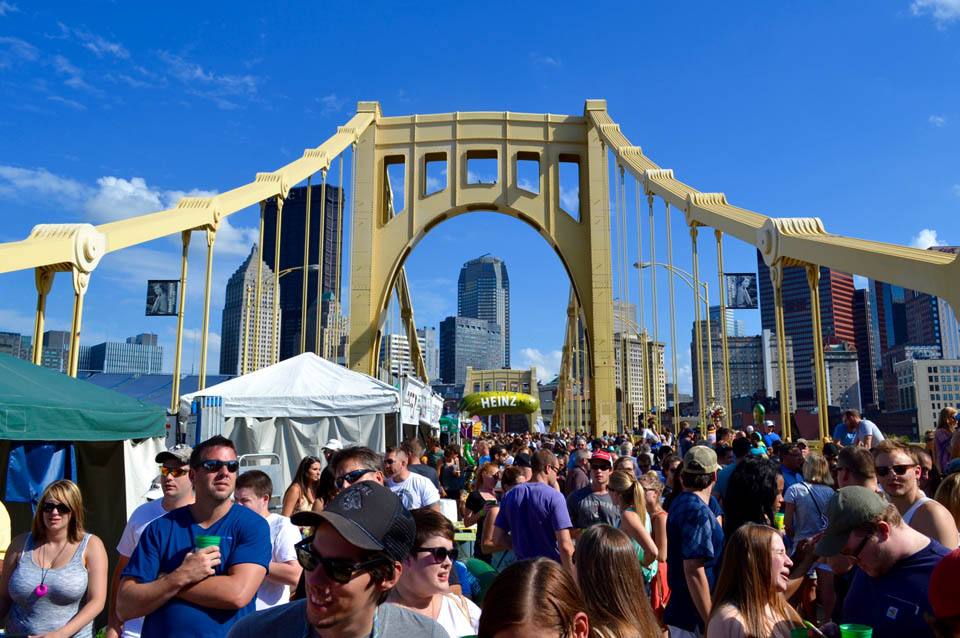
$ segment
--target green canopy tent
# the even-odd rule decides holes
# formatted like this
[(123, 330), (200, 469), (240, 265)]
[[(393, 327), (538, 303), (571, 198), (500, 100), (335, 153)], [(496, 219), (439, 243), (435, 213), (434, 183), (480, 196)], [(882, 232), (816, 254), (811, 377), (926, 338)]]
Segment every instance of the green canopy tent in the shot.
[[(68, 376), (4, 354), (0, 354), (0, 492), (9, 511), (13, 535), (28, 531), (32, 517), (31, 503), (9, 501), (8, 480), (23, 483), (23, 472), (17, 472), (17, 461), (13, 461), (16, 476), (8, 476), (12, 456), (23, 459), (20, 447), (36, 443), (64, 443), (75, 458), (76, 478), (84, 499), (85, 527), (104, 541), (111, 559), (115, 558), (115, 548), (130, 512), (143, 501), (142, 496), (158, 472), (153, 456), (165, 446), (166, 410)], [(38, 485), (33, 488), (39, 493), (46, 486)]]

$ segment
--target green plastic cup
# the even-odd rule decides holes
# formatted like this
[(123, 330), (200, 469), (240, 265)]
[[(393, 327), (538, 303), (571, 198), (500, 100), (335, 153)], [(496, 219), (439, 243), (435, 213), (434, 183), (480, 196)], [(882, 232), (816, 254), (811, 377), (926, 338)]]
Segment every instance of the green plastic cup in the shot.
[(841, 638), (872, 638), (872, 628), (869, 626), (858, 624), (840, 624)]
[(790, 630), (790, 638), (808, 638), (808, 629), (805, 627), (795, 627)]
[(195, 538), (195, 548), (199, 550), (209, 546), (220, 546), (221, 537), (212, 535), (197, 535)]

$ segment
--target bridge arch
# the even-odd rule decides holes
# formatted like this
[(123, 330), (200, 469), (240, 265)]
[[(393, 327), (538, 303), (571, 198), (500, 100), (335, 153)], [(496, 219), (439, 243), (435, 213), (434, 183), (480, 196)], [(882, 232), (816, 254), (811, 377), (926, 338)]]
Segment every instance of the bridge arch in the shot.
[[(382, 319), (404, 262), (420, 240), (445, 220), (472, 212), (489, 211), (516, 218), (536, 230), (554, 250), (566, 270), (583, 313), (589, 356), (588, 374), (591, 385), (591, 420), (596, 430), (616, 430), (609, 202), (605, 145), (587, 117), (505, 113), (465, 113), (389, 118), (382, 116), (376, 103), (363, 103), (375, 114), (374, 123), (361, 134), (357, 143), (356, 198), (354, 211), (348, 364), (351, 368), (374, 376), (382, 333)], [(575, 218), (560, 207), (559, 166), (564, 161), (579, 164), (579, 216)], [(468, 183), (470, 159), (497, 159), (496, 183)], [(539, 162), (539, 193), (522, 188), (516, 162), (532, 158)], [(443, 161), (448, 183), (442, 190), (427, 193), (427, 162)], [(404, 166), (403, 203), (394, 207), (388, 169), (401, 162)], [(588, 101), (587, 108), (603, 106)]]

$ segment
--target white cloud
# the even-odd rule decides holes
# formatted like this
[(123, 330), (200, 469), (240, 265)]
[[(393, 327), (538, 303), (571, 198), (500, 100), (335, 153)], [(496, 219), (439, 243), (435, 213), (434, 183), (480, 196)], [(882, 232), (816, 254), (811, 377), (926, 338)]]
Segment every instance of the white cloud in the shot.
[(524, 348), (519, 351), (519, 356), (515, 357), (517, 368), (528, 368), (532, 366), (536, 366), (538, 379), (542, 382), (548, 382), (558, 375), (561, 366), (562, 350), (554, 350), (544, 353), (535, 348)]
[(21, 39), (10, 37), (0, 37), (0, 69), (8, 68), (18, 61), (26, 61), (30, 62), (35, 61), (39, 58), (40, 52), (35, 46)]
[(945, 116), (937, 115), (930, 115), (928, 119), (929, 123), (936, 127), (940, 128), (945, 126), (947, 122), (947, 118)]
[(65, 57), (61, 55), (56, 55), (53, 59), (53, 64), (57, 74), (69, 76), (63, 83), (67, 86), (79, 90), (83, 90), (97, 94), (102, 94), (102, 91), (88, 84), (83, 77), (83, 71), (76, 67)]
[(254, 75), (219, 74), (206, 70), (200, 65), (167, 51), (158, 51), (157, 56), (166, 63), (170, 74), (185, 85), (191, 93), (213, 100), (219, 108), (228, 110), (240, 107), (235, 101), (226, 98), (244, 98), (251, 99), (257, 96), (259, 84), (263, 79)]
[(531, 61), (535, 67), (547, 66), (557, 68), (562, 68), (563, 64), (561, 58), (554, 56), (547, 56), (531, 51), (530, 56)]
[(59, 204), (70, 206), (77, 206), (86, 198), (93, 194), (93, 189), (75, 180), (54, 175), (44, 168), (32, 169), (0, 165), (0, 195), (19, 201), (34, 201), (38, 202), (49, 199)]
[(911, 240), (911, 246), (917, 248), (926, 249), (932, 246), (939, 246), (946, 245), (946, 242), (940, 239), (936, 230), (928, 229), (924, 228)]
[(49, 95), (48, 100), (60, 103), (75, 109), (81, 111), (87, 110), (87, 107), (83, 104), (74, 100), (67, 99), (62, 97), (58, 95)]
[(333, 114), (341, 111), (345, 104), (346, 100), (337, 96), (336, 94), (328, 94), (330, 95), (315, 98), (317, 103), (319, 103), (321, 107), (320, 114), (325, 116)]
[(0, 1), (0, 16), (6, 16), (8, 13), (21, 12), (18, 6), (4, 1)]
[(575, 216), (579, 216), (579, 188), (566, 188), (561, 185), (560, 188), (560, 201), (562, 209)]
[(111, 42), (98, 35), (92, 33), (74, 29), (75, 35), (83, 42), (84, 46), (98, 56), (102, 58), (106, 53), (122, 59), (128, 59), (130, 56), (129, 51), (121, 44), (117, 42)]
[(910, 6), (911, 10), (915, 16), (925, 15), (929, 14), (934, 18), (937, 28), (941, 30), (945, 29), (949, 24), (960, 18), (960, 0), (913, 0)]

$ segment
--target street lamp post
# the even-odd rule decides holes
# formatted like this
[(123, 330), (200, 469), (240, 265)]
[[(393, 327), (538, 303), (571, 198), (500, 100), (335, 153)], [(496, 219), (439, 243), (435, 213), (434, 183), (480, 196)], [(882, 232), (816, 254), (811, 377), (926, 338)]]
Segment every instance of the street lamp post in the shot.
[[(707, 314), (707, 344), (709, 368), (709, 382), (712, 396), (714, 392), (714, 382), (712, 352), (712, 339), (709, 328), (709, 303), (708, 282), (695, 282), (704, 289), (702, 296), (695, 284), (693, 276), (689, 273), (677, 267), (659, 262), (642, 262), (632, 264), (639, 269), (647, 268), (652, 265), (661, 267), (678, 277), (690, 287), (694, 294), (698, 304), (702, 301), (705, 305)], [(676, 374), (674, 369), (675, 401), (675, 414), (678, 413), (678, 392)], [(675, 367), (676, 353), (675, 336), (672, 334), (672, 350)], [(702, 360), (702, 352), (698, 349), (697, 356), (698, 360)], [(703, 412), (705, 406), (701, 405), (699, 411)], [(701, 375), (700, 384), (704, 382)], [(701, 326), (695, 328), (700, 331)]]

